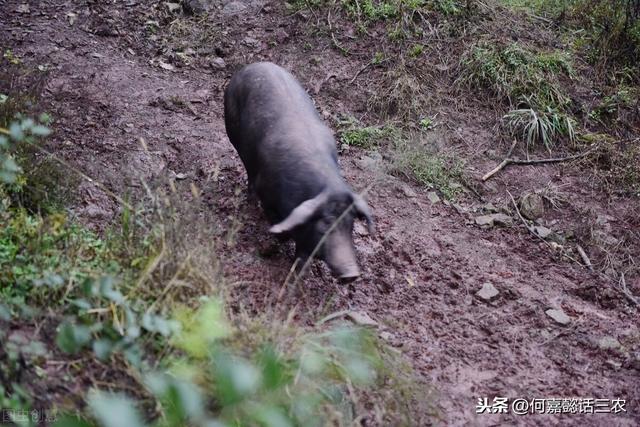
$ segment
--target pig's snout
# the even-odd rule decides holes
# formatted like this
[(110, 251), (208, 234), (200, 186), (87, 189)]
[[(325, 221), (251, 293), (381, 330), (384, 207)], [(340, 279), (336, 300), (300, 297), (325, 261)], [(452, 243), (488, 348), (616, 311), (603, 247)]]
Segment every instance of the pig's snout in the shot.
[(358, 266), (355, 250), (351, 241), (350, 236), (343, 233), (333, 233), (329, 238), (325, 248), (325, 260), (332, 271), (333, 275), (343, 282), (351, 282), (360, 276), (360, 270)]

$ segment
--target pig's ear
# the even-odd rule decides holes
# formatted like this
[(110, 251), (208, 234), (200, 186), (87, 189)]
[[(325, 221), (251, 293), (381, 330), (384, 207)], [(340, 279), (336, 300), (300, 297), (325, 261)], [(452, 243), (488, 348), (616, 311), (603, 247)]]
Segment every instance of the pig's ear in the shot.
[(366, 220), (370, 236), (374, 234), (375, 228), (373, 219), (371, 211), (365, 200), (358, 194), (353, 194), (353, 201), (356, 212), (358, 216)]
[(291, 230), (297, 226), (307, 222), (315, 213), (319, 208), (327, 202), (328, 198), (328, 194), (322, 191), (319, 195), (311, 199), (305, 201), (295, 208), (289, 215), (289, 216), (279, 223), (272, 226), (269, 230), (271, 233), (280, 234)]

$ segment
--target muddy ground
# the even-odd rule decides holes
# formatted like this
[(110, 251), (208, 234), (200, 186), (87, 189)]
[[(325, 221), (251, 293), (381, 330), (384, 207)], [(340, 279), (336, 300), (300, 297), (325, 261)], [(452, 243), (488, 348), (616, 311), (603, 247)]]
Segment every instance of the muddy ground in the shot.
[[(367, 197), (377, 220), (377, 235), (367, 236), (363, 226), (356, 227), (356, 241), (364, 276), (349, 288), (337, 285), (321, 265), (312, 270), (296, 300), (282, 302), (299, 308), (298, 322), (309, 323), (326, 314), (348, 308), (365, 312), (379, 323), (381, 335), (409, 357), (417, 373), (434, 386), (445, 425), (492, 425), (505, 423), (529, 425), (638, 425), (640, 421), (640, 322), (637, 310), (613, 281), (584, 267), (575, 251), (572, 260), (527, 232), (516, 216), (511, 226), (480, 228), (474, 221), (489, 201), (497, 206), (509, 205), (508, 190), (515, 196), (550, 185), (564, 193), (565, 206), (548, 212), (544, 224), (558, 230), (599, 226), (608, 236), (620, 236), (638, 225), (638, 199), (600, 194), (580, 168), (570, 164), (505, 169), (485, 185), (477, 179), (499, 162), (503, 152), (491, 124), (495, 113), (438, 98), (436, 88), (431, 110), (443, 125), (438, 137), (442, 146), (467, 158), (466, 170), (478, 184), (475, 192), (464, 193), (455, 204), (429, 201), (425, 189), (387, 173), (381, 158), (354, 147), (342, 152), (339, 160), (348, 180), (357, 191), (375, 182)], [(331, 37), (307, 32), (315, 16), (290, 12), (279, 2), (223, 2), (208, 17), (215, 34), (196, 34), (180, 26), (203, 18), (173, 18), (163, 3), (151, 1), (8, 1), (1, 1), (0, 40), (2, 51), (9, 49), (26, 64), (47, 66), (48, 78), (42, 101), (55, 120), (48, 148), (117, 194), (137, 194), (143, 182), (165, 174), (177, 178), (178, 188), (187, 193), (192, 182), (201, 189), (210, 214), (225, 227), (241, 221), (235, 244), (226, 248), (223, 267), (228, 278), (244, 284), (238, 300), (258, 313), (279, 290), (291, 264), (292, 249), (286, 246), (266, 255), (264, 249), (272, 244), (261, 211), (244, 198), (245, 172), (226, 136), (223, 121), (222, 92), (233, 71), (245, 63), (268, 59), (290, 69), (310, 92), (323, 115), (332, 125), (341, 114), (367, 119), (367, 93), (375, 89), (376, 70), (368, 69), (352, 80), (370, 58), (361, 51), (346, 57), (331, 46)], [(500, 396), (512, 398), (626, 398), (626, 413), (615, 415), (475, 415), (477, 398)], [(80, 220), (100, 231), (118, 216), (119, 204), (100, 187), (83, 181), (71, 210)], [(560, 325), (545, 313), (550, 309), (562, 309), (570, 318), (569, 325)], [(475, 294), (488, 282), (500, 292), (487, 302)], [(629, 291), (640, 296), (640, 276), (626, 277)], [(182, 57), (171, 47), (191, 43), (197, 35), (198, 43)]]

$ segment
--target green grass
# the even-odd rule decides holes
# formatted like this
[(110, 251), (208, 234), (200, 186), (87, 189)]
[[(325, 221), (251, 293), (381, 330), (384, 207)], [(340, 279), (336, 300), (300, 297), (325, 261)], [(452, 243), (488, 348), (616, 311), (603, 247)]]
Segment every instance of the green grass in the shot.
[[(0, 184), (0, 339), (9, 341), (0, 353), (0, 369), (12, 386), (0, 388), (0, 403), (6, 408), (29, 410), (35, 400), (33, 384), (21, 382), (19, 359), (28, 360), (28, 369), (44, 372), (47, 359), (74, 360), (78, 370), (69, 379), (44, 378), (54, 389), (58, 381), (70, 381), (87, 394), (88, 409), (60, 420), (61, 425), (105, 426), (114, 425), (193, 426), (219, 425), (326, 425), (333, 422), (348, 425), (365, 412), (381, 413), (386, 424), (408, 424), (418, 398), (426, 393), (412, 379), (413, 373), (400, 356), (380, 341), (372, 332), (338, 321), (318, 327), (305, 327), (292, 324), (283, 300), (253, 317), (241, 308), (230, 309), (227, 304), (231, 289), (220, 269), (219, 249), (233, 244), (233, 236), (226, 233), (211, 236), (216, 221), (200, 216), (198, 189), (185, 196), (173, 183), (149, 190), (144, 204), (125, 203), (120, 222), (112, 224), (111, 230), (100, 237), (67, 218), (62, 211), (47, 213), (27, 210), (9, 195), (10, 187), (20, 182), (31, 164), (22, 162)], [(50, 340), (31, 338), (32, 346), (23, 345), (9, 332), (7, 320), (33, 331), (43, 325), (58, 326)], [(96, 364), (118, 374), (106, 389), (130, 392), (114, 395), (96, 386), (89, 390)], [(4, 149), (22, 141), (28, 126), (6, 130)], [(47, 396), (37, 396), (60, 411), (72, 413), (77, 410)], [(367, 133), (354, 130), (347, 134), (353, 144), (364, 143)], [(143, 423), (142, 412), (152, 417)]]
[(585, 48), (585, 56), (607, 73), (611, 71), (615, 72), (619, 67), (630, 66), (634, 68), (636, 73), (640, 72), (638, 65), (640, 58), (640, 13), (638, 13), (638, 2), (634, 0), (535, 0), (531, 1), (519, 0), (501, 0), (506, 6), (532, 11), (538, 14), (547, 16), (563, 24), (569, 29), (579, 33), (579, 44)]
[(508, 45), (492, 44), (481, 42), (473, 45), (464, 55), (461, 61), (461, 72), (457, 82), (467, 90), (487, 89), (498, 101), (508, 102), (511, 106), (520, 108), (525, 107), (544, 110), (548, 107), (560, 110), (566, 109), (571, 102), (558, 83), (557, 74), (563, 74), (568, 77), (573, 76), (573, 70), (569, 56), (558, 52), (534, 53), (516, 42)]
[(372, 149), (378, 147), (385, 140), (391, 138), (396, 131), (394, 127), (390, 125), (384, 126), (362, 126), (356, 119), (350, 118), (342, 121), (339, 125), (340, 129), (338, 135), (341, 143), (348, 146), (366, 149)]
[(512, 110), (503, 118), (507, 127), (512, 134), (517, 136), (521, 136), (526, 143), (528, 148), (533, 147), (536, 143), (540, 143), (550, 151), (559, 138), (565, 137), (569, 142), (574, 142), (576, 137), (576, 124), (574, 120), (565, 114), (555, 111), (549, 108), (545, 112), (540, 112), (530, 109), (524, 109)]
[(453, 199), (462, 191), (463, 173), (463, 166), (461, 161), (453, 157), (441, 154), (420, 142), (420, 137), (406, 132), (402, 137), (396, 139), (392, 153), (392, 162), (390, 168), (391, 172), (404, 177), (419, 184), (428, 189), (435, 189), (442, 193), (447, 199)]

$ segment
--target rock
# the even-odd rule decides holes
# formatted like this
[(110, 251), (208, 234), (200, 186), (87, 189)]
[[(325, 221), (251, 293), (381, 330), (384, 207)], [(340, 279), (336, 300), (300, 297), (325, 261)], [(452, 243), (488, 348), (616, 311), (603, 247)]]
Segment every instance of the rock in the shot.
[(368, 327), (378, 327), (378, 323), (369, 316), (366, 312), (358, 311), (349, 311), (346, 316), (353, 321), (356, 325)]
[(498, 214), (492, 214), (493, 218), (495, 224), (499, 226), (511, 226), (513, 223), (513, 218), (508, 215), (500, 213), (496, 213)]
[(562, 309), (550, 309), (546, 311), (546, 314), (550, 317), (557, 323), (564, 326), (568, 325), (571, 321), (571, 318), (567, 315), (566, 315)]
[(552, 230), (546, 227), (542, 226), (535, 226), (533, 228), (536, 234), (540, 237), (544, 239), (545, 239), (550, 236), (553, 232)]
[(543, 216), (545, 211), (544, 206), (544, 202), (543, 197), (536, 193), (528, 193), (522, 197), (519, 204), (521, 214), (526, 218), (530, 220), (534, 220)]
[(489, 301), (499, 295), (499, 292), (491, 283), (487, 282), (488, 283), (484, 283), (482, 287), (476, 294), (478, 297), (486, 301)]
[(175, 13), (179, 11), (181, 7), (181, 6), (179, 3), (167, 2), (165, 5), (170, 13)]
[(598, 342), (598, 346), (600, 349), (605, 351), (610, 350), (616, 350), (621, 348), (621, 345), (619, 341), (615, 338), (611, 336), (606, 336), (601, 338)]
[(191, 15), (197, 15), (205, 13), (209, 11), (211, 7), (211, 2), (207, 0), (182, 0), (182, 6), (185, 13)]
[(379, 335), (381, 339), (388, 341), (392, 340), (394, 337), (395, 336), (391, 333), (387, 331), (381, 331)]
[(228, 16), (237, 14), (244, 11), (246, 8), (247, 10), (247, 4), (241, 1), (230, 1), (225, 4), (222, 10), (223, 14)]
[(432, 204), (433, 204), (437, 203), (441, 201), (440, 197), (438, 196), (436, 192), (435, 192), (432, 191), (427, 193), (427, 197)]
[(220, 70), (224, 69), (226, 67), (226, 63), (223, 58), (219, 57), (215, 57), (217, 58), (212, 59), (210, 63), (211, 68), (215, 69)]
[(361, 169), (366, 170), (376, 171), (380, 170), (381, 164), (383, 160), (382, 155), (377, 152), (372, 152), (367, 155), (362, 156), (360, 159), (356, 160), (356, 163)]
[(417, 197), (417, 193), (407, 185), (404, 185), (404, 183), (401, 187), (401, 191), (403, 192), (406, 197), (413, 198)]
[(509, 226), (513, 224), (513, 219), (509, 216), (501, 213), (492, 214), (479, 216), (475, 218), (476, 225), (482, 226), (491, 227), (495, 225), (505, 226)]
[(485, 212), (494, 213), (498, 212), (498, 209), (492, 203), (488, 203), (481, 207)]
[(242, 43), (249, 47), (253, 47), (255, 48), (260, 46), (260, 41), (255, 38), (251, 37), (245, 37), (242, 41)]
[(475, 218), (475, 221), (477, 225), (482, 226), (486, 226), (490, 227), (494, 225), (494, 223), (492, 215), (483, 215)]
[(615, 370), (617, 370), (621, 368), (622, 367), (622, 363), (619, 362), (611, 359), (608, 359), (605, 363), (610, 367)]

